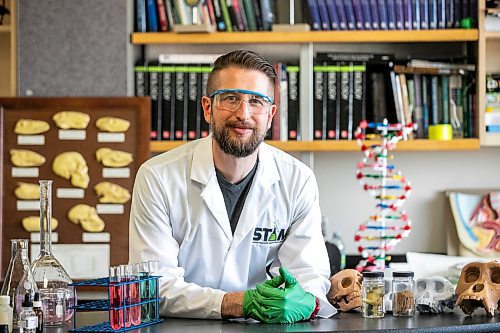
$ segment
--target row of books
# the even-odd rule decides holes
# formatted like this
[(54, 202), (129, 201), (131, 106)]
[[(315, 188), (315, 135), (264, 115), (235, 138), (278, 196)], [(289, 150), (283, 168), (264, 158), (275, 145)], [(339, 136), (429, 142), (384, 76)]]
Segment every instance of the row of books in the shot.
[(487, 75), (486, 80), (486, 104), (485, 121), (486, 131), (489, 133), (500, 133), (500, 73), (492, 73)]
[[(314, 140), (352, 140), (357, 126), (361, 120), (380, 122), (387, 118), (390, 123), (415, 123), (419, 126), (412, 138), (427, 138), (428, 125), (452, 123), (455, 138), (473, 137), (474, 75), (470, 72), (475, 69), (473, 65), (464, 65), (412, 60), (398, 65), (392, 55), (344, 53), (317, 53), (313, 69), (313, 126), (312, 131)], [(211, 70), (209, 59), (217, 57), (206, 55), (160, 55), (159, 61), (140, 63), (135, 68), (135, 87), (137, 96), (151, 96), (152, 105), (151, 140), (191, 140), (208, 135), (209, 128), (203, 117), (201, 98), (206, 92), (206, 81)], [(280, 84), (276, 84), (275, 99), (278, 109), (266, 139), (279, 140), (301, 140), (300, 116), (300, 67), (277, 62), (276, 67)]]
[(208, 75), (211, 71), (211, 66), (207, 64), (178, 64), (160, 65), (157, 61), (138, 64), (135, 68), (135, 96), (151, 96), (151, 117), (150, 140), (191, 140), (207, 136), (209, 132), (208, 123), (204, 120), (201, 105), (201, 97), (205, 94)]
[(262, 31), (271, 30), (271, 26), (275, 21), (275, 16), (277, 3), (273, 0), (208, 0), (202, 1), (196, 6), (190, 6), (186, 4), (184, 0), (135, 0), (135, 31), (140, 32), (175, 31), (175, 25), (186, 25), (207, 24), (214, 27), (219, 31)]
[[(301, 0), (296, 12), (305, 14), (293, 21), (309, 23), (311, 30), (409, 30), (432, 29), (469, 28), (473, 26), (477, 20), (477, 0)], [(216, 31), (270, 31), (274, 23), (292, 23), (290, 22), (279, 22), (278, 17), (289, 17), (290, 9), (286, 1), (264, 0), (206, 0), (194, 7), (189, 6), (182, 0), (135, 0), (135, 32), (175, 31), (175, 25), (207, 24), (216, 27)]]
[(428, 138), (428, 126), (435, 124), (452, 124), (454, 138), (473, 137), (473, 107), (475, 81), (472, 72), (476, 66), (412, 60), (399, 63), (390, 55), (360, 54), (318, 53), (314, 68), (313, 138), (317, 140), (331, 139), (338, 140), (354, 138), (354, 132), (361, 119), (381, 123), (385, 118), (391, 123), (413, 123), (417, 125), (417, 130), (410, 138)]
[(312, 30), (409, 30), (432, 29), (471, 28), (477, 20), (477, 0), (307, 0), (310, 22)]

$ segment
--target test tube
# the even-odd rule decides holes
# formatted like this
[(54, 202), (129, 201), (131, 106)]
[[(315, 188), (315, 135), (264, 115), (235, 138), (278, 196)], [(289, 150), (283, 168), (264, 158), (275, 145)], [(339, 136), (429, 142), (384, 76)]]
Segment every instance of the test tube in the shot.
[(126, 265), (126, 269), (128, 270), (129, 277), (128, 281), (131, 282), (126, 285), (128, 288), (128, 296), (130, 301), (130, 305), (138, 304), (130, 308), (130, 319), (132, 325), (139, 325), (141, 322), (141, 306), (139, 305), (140, 301), (139, 288), (139, 277), (133, 274), (133, 265)]
[(123, 305), (123, 285), (119, 284), (121, 281), (121, 271), (119, 267), (111, 266), (109, 269), (109, 292), (110, 310), (109, 314), (110, 318), (110, 324), (113, 330), (118, 330), (124, 326), (123, 315), (123, 308), (121, 308)]
[(121, 281), (123, 284), (123, 290), (124, 300), (123, 304), (125, 307), (123, 311), (124, 323), (124, 327), (127, 328), (131, 326), (131, 308), (129, 305), (131, 304), (130, 291), (130, 285), (129, 281), (131, 280), (131, 275), (130, 268), (126, 265), (120, 265), (119, 267), (121, 275)]
[[(133, 269), (134, 273), (139, 279), (139, 289), (140, 299), (141, 303), (144, 302), (148, 301), (148, 297), (149, 293), (148, 291), (149, 285), (149, 280), (147, 279), (149, 276), (149, 270), (147, 262), (141, 262), (139, 263), (133, 264)], [(149, 314), (149, 303), (143, 303), (141, 306), (141, 322), (145, 323), (149, 322), (150, 317)]]
[(158, 283), (159, 265), (159, 260), (149, 260), (148, 265), (149, 277), (157, 276), (149, 280), (149, 294), (148, 296), (149, 300), (155, 300), (148, 303), (149, 307), (149, 311), (150, 321), (158, 321), (158, 286), (157, 281)]

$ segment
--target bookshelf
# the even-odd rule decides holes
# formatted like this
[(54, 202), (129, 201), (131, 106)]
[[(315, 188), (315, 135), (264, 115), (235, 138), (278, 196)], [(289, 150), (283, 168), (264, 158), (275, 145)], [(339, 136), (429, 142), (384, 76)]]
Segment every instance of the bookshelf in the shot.
[(498, 61), (498, 54), (500, 54), (500, 32), (494, 32), (486, 31), (484, 27), (485, 16), (487, 12), (486, 9), (486, 5), (484, 1), (479, 1), (478, 21), (479, 33), (478, 50), (477, 91), (478, 101), (479, 133), (480, 142), (481, 146), (500, 146), (500, 134), (493, 134), (486, 131), (485, 119), (486, 101), (486, 75), (490, 73), (500, 73), (500, 64)]
[[(486, 38), (500, 40), (500, 33), (492, 33), (486, 34), (480, 29), (409, 30), (339, 31), (274, 32), (231, 32), (195, 33), (185, 34), (169, 32), (147, 32), (141, 33), (133, 32), (130, 38), (132, 44), (140, 47), (155, 46), (156, 49), (169, 47), (185, 49), (198, 49), (202, 45), (227, 47), (229, 45), (258, 45), (265, 48), (269, 44), (293, 44), (299, 46), (298, 57), (301, 68), (306, 68), (300, 72), (300, 110), (312, 110), (313, 63), (314, 55), (320, 45), (334, 48), (338, 45), (352, 45), (356, 48), (368, 44), (391, 45), (397, 47), (398, 43), (410, 49), (417, 43), (429, 43), (426, 45), (461, 44), (468, 49), (467, 53), (480, 58), (485, 56), (485, 52), (480, 49)], [(272, 145), (289, 152), (318, 152), (359, 151), (356, 141), (314, 141), (312, 134), (312, 112), (307, 112), (301, 117), (302, 141), (267, 141)], [(399, 143), (397, 149), (401, 151), (447, 151), (476, 150), (487, 141), (485, 134), (479, 130), (484, 127), (479, 124), (474, 130), (480, 137), (471, 139), (455, 139), (451, 141), (413, 140)], [(151, 151), (156, 153), (170, 150), (184, 143), (183, 141), (151, 142)], [(484, 99), (478, 99), (477, 106), (484, 105)], [(479, 81), (484, 81), (484, 76), (478, 72)], [(479, 18), (480, 25), (485, 18)], [(484, 10), (480, 13), (479, 16), (484, 16)], [(493, 143), (500, 145), (500, 135), (497, 143)]]
[[(132, 43), (136, 45), (165, 45), (185, 44), (190, 45), (213, 44), (300, 44), (300, 54), (301, 68), (312, 68), (312, 61), (314, 56), (313, 44), (322, 43), (394, 43), (443, 42), (447, 43), (462, 42), (468, 42), (477, 43), (479, 39), (479, 29), (450, 29), (448, 30), (417, 31), (315, 31), (290, 33), (286, 32), (264, 32), (200, 33), (189, 34), (165, 33), (132, 33), (131, 38)], [(309, 130), (301, 136), (308, 139), (301, 141), (267, 141), (272, 145), (288, 152), (315, 152), (360, 151), (355, 141), (313, 141)], [(397, 149), (401, 151), (449, 151), (476, 150), (480, 148), (480, 139), (455, 139), (451, 141), (413, 140), (399, 143)], [(151, 151), (157, 153), (170, 150), (183, 144), (183, 141), (159, 141), (150, 143)], [(312, 114), (302, 118), (301, 128), (312, 128)], [(301, 109), (312, 109), (312, 98), (301, 98)], [(302, 85), (305, 96), (311, 96), (312, 92), (310, 90), (312, 83)], [(308, 73), (304, 71), (301, 78), (302, 82), (307, 82), (312, 76), (312, 70)]]
[(7, 97), (16, 95), (16, 58), (17, 54), (16, 49), (16, 30), (14, 17), (16, 17), (16, 0), (5, 0), (5, 6), (10, 10), (10, 15), (5, 15), (3, 21), (3, 25), (0, 25), (0, 74), (1, 72), (0, 81), (0, 96)]

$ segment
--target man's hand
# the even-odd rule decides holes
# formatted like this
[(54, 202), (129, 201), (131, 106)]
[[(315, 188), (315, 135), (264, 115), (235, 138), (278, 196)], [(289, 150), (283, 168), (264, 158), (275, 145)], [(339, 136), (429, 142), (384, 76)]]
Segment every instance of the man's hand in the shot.
[[(304, 291), (300, 285), (292, 275), (284, 268), (280, 266), (280, 275), (263, 283), (255, 285), (257, 289), (245, 292), (244, 311), (245, 317), (250, 317), (268, 323), (293, 323), (298, 321), (310, 319), (311, 316), (316, 308), (316, 297), (309, 293)], [(280, 286), (284, 284), (284, 288)]]

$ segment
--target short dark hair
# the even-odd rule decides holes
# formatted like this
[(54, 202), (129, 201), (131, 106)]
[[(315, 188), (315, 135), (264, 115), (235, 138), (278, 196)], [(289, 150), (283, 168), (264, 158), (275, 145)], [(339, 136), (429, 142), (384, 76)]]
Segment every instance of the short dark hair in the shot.
[(213, 68), (208, 78), (207, 85), (207, 95), (209, 95), (215, 91), (214, 82), (217, 73), (223, 69), (233, 66), (239, 67), (245, 69), (257, 70), (265, 74), (269, 79), (269, 80), (274, 88), (277, 78), (277, 74), (274, 68), (262, 55), (250, 50), (235, 50), (219, 57), (215, 60)]

